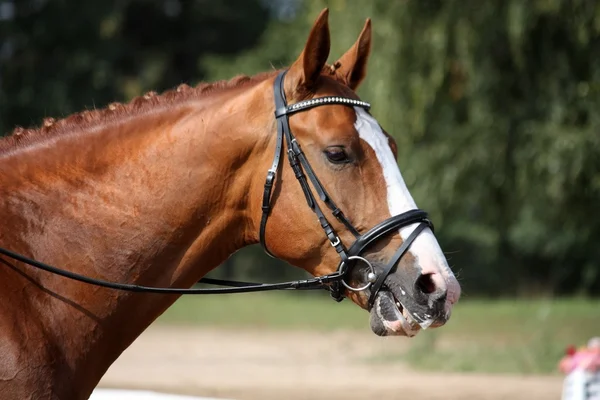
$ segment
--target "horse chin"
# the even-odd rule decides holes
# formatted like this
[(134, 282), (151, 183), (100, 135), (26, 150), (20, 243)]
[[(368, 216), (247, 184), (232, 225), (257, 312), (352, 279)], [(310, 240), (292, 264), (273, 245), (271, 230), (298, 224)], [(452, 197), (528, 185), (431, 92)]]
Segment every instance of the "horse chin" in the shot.
[(379, 336), (402, 336), (413, 337), (420, 331), (420, 327), (410, 316), (404, 309), (391, 292), (386, 290), (381, 290), (377, 295), (370, 313), (370, 323), (372, 331)]

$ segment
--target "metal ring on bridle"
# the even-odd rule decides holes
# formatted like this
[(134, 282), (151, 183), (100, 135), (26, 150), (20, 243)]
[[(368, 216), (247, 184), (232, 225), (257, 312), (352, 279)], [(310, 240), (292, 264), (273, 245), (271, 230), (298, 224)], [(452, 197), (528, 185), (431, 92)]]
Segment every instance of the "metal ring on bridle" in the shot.
[(351, 259), (359, 260), (363, 262), (367, 265), (370, 270), (367, 275), (368, 283), (361, 287), (355, 288), (346, 283), (344, 279), (341, 279), (341, 283), (348, 289), (352, 291), (358, 292), (363, 291), (369, 288), (372, 284), (372, 283), (376, 281), (376, 276), (374, 268), (370, 262), (364, 258), (359, 256), (351, 256), (341, 263), (339, 269), (341, 270), (347, 260), (353, 260)]

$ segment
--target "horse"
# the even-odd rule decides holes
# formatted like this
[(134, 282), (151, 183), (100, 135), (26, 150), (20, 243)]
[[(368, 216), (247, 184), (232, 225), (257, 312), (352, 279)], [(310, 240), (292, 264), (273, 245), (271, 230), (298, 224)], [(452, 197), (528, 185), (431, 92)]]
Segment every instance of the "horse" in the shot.
[(184, 293), (241, 247), (261, 243), (269, 254), (312, 274), (313, 280), (289, 284), (284, 288), (323, 287), (338, 301), (345, 297), (368, 312), (371, 328), (376, 335), (413, 336), (425, 328), (444, 326), (460, 296), (460, 287), (433, 233), (433, 226), (425, 212), (417, 209), (396, 162), (397, 148), (393, 138), (382, 128), (355, 92), (366, 76), (371, 47), (371, 22), (368, 18), (355, 43), (333, 64), (326, 63), (331, 49), (327, 8), (316, 18), (298, 58), (287, 68), (194, 87), (183, 85), (162, 94), (150, 92), (125, 104), (113, 103), (102, 109), (80, 112), (59, 120), (46, 118), (40, 128), (18, 128), (0, 142), (0, 288), (2, 303), (0, 310), (0, 391), (3, 399), (87, 399), (107, 369), (146, 328)]

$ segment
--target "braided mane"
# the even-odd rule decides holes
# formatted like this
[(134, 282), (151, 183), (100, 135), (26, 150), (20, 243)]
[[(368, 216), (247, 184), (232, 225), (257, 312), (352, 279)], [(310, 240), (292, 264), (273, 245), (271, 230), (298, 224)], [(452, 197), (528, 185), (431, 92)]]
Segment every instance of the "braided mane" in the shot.
[(129, 117), (147, 112), (158, 107), (168, 107), (180, 104), (188, 100), (200, 98), (209, 94), (237, 88), (262, 81), (273, 75), (275, 71), (268, 71), (251, 77), (243, 75), (237, 76), (232, 79), (210, 83), (201, 83), (194, 87), (190, 87), (186, 84), (179, 85), (176, 89), (169, 90), (161, 94), (151, 91), (126, 103), (115, 102), (102, 109), (87, 110), (75, 113), (61, 119), (57, 119), (49, 117), (44, 119), (41, 126), (36, 128), (30, 128), (16, 127), (10, 135), (0, 139), (0, 153), (30, 144), (37, 143), (51, 137), (76, 131), (84, 131)]

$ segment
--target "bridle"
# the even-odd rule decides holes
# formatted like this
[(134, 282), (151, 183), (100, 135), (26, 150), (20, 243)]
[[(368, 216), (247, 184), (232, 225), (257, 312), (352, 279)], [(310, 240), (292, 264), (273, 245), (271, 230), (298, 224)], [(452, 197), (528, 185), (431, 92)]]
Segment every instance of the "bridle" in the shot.
[[(289, 116), (315, 107), (336, 104), (362, 108), (368, 111), (371, 104), (359, 100), (336, 96), (320, 97), (288, 105), (286, 99), (284, 89), (284, 81), (287, 70), (278, 74), (274, 84), (275, 114), (277, 125), (276, 149), (272, 165), (268, 171), (263, 193), (262, 214), (260, 229), (260, 242), (267, 254), (274, 257), (268, 249), (265, 238), (266, 225), (271, 208), (271, 194), (280, 162), (284, 138), (286, 143), (289, 163), (302, 189), (309, 207), (316, 215), (321, 226), (331, 245), (339, 255), (341, 260), (336, 272), (324, 277), (335, 278), (329, 287), (332, 297), (339, 302), (344, 298), (342, 286), (352, 291), (363, 291), (371, 288), (368, 304), (370, 310), (387, 277), (394, 267), (420, 233), (428, 226), (433, 232), (433, 225), (428, 218), (427, 213), (419, 209), (411, 210), (387, 219), (361, 235), (331, 198), (317, 177), (300, 146), (290, 129)], [(419, 224), (399, 248), (381, 273), (377, 274), (371, 263), (360, 254), (378, 239), (394, 231), (416, 223)], [(341, 239), (330, 224), (317, 202), (309, 184), (309, 180), (323, 203), (331, 210), (332, 215), (340, 221), (355, 237), (355, 242), (347, 249)], [(352, 287), (346, 282), (351, 266), (357, 262), (363, 262), (368, 268), (367, 283), (360, 287)]]
[[(384, 220), (363, 234), (358, 231), (333, 201), (317, 177), (289, 126), (289, 116), (315, 107), (327, 105), (345, 105), (369, 110), (371, 104), (358, 100), (336, 96), (320, 97), (288, 105), (284, 94), (284, 79), (287, 71), (281, 71), (274, 82), (275, 114), (277, 126), (276, 148), (272, 166), (268, 171), (264, 187), (260, 231), (260, 242), (268, 255), (275, 257), (268, 249), (265, 238), (268, 218), (272, 208), (271, 195), (279, 168), (285, 141), (289, 163), (302, 189), (309, 207), (317, 216), (318, 220), (330, 243), (341, 258), (338, 268), (334, 273), (309, 279), (277, 283), (256, 283), (203, 278), (200, 283), (230, 286), (225, 288), (198, 288), (188, 289), (153, 287), (111, 282), (82, 275), (52, 266), (0, 247), (0, 254), (29, 265), (67, 278), (102, 287), (133, 292), (172, 294), (215, 294), (297, 289), (328, 289), (336, 302), (344, 299), (344, 287), (352, 291), (371, 290), (368, 304), (370, 310), (378, 293), (382, 289), (385, 280), (419, 234), (428, 226), (433, 232), (433, 224), (429, 221), (427, 213), (417, 208)], [(389, 261), (382, 272), (377, 273), (371, 263), (360, 254), (376, 241), (390, 233), (413, 224), (418, 224)], [(348, 249), (344, 244), (329, 222), (318, 204), (309, 184), (309, 180), (321, 200), (331, 211), (332, 215), (340, 221), (357, 239)], [(352, 268), (358, 261), (364, 263), (368, 267), (367, 283), (360, 287), (352, 287), (346, 281)], [(11, 264), (0, 257), (0, 262), (10, 266)]]

